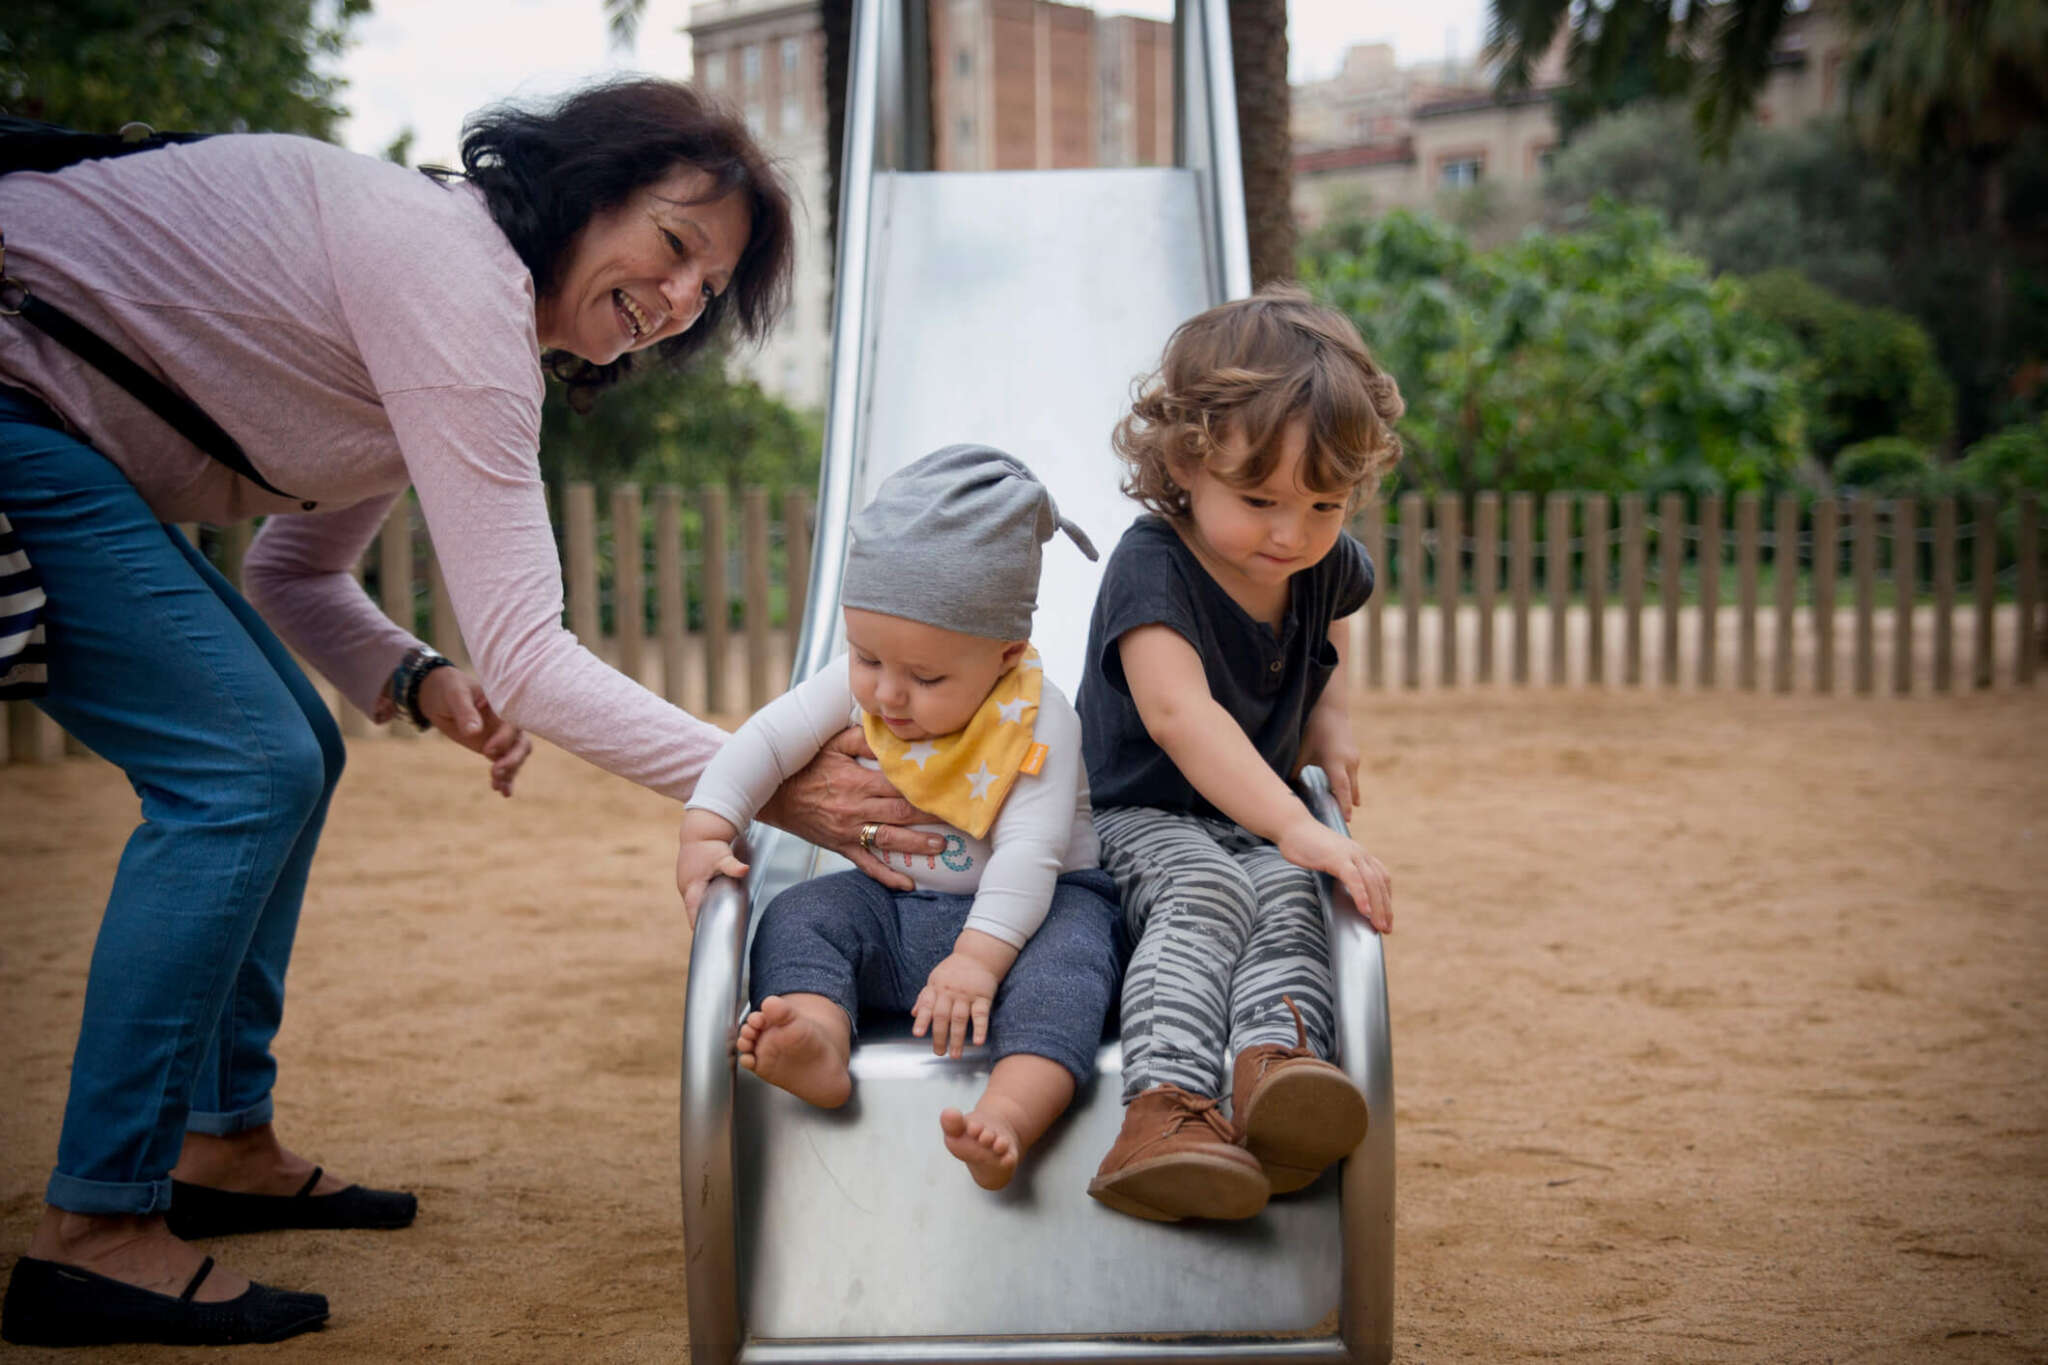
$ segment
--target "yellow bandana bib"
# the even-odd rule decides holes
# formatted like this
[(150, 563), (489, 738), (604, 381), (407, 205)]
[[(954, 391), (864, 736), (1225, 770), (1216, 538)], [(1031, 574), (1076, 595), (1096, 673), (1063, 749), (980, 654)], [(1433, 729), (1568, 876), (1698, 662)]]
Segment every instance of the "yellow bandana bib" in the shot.
[(918, 807), (977, 838), (986, 834), (1019, 775), (1036, 775), (1042, 768), (1046, 748), (1033, 739), (1044, 667), (1036, 650), (1028, 647), (1018, 664), (1001, 677), (966, 727), (952, 735), (912, 742), (895, 737), (879, 717), (862, 712), (862, 728), (883, 773), (902, 795)]

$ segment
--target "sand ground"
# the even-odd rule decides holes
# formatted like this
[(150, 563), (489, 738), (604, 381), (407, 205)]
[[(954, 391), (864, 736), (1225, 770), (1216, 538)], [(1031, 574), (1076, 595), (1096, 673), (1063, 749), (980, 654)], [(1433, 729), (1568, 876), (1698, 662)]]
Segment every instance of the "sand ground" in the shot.
[[(1395, 872), (1399, 928), (1390, 945), (1399, 1128), (1397, 1357), (1405, 1361), (2020, 1361), (2048, 1359), (2048, 722), (2042, 692), (1874, 700), (1473, 690), (1359, 696), (1368, 795), (1355, 827)], [(474, 760), (442, 742), (356, 744), (307, 903), (281, 1054), (281, 1131), (342, 1173), (419, 1190), (421, 1221), (401, 1234), (271, 1234), (214, 1248), (259, 1279), (327, 1292), (335, 1314), (326, 1332), (235, 1357), (288, 1360), (675, 1361), (687, 1355), (676, 1163), (680, 996), (688, 938), (668, 884), (673, 808), (552, 750), (535, 756), (514, 802), (493, 799)], [(0, 1263), (24, 1246), (49, 1166), (97, 911), (137, 804), (116, 771), (78, 759), (0, 770), (0, 1094)], [(217, 1360), (221, 1352), (125, 1350), (47, 1359)]]

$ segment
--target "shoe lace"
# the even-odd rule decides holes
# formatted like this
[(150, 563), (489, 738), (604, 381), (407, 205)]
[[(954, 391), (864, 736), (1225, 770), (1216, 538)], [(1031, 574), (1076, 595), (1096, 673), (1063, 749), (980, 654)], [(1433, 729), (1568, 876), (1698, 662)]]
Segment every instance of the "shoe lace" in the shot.
[(1290, 1049), (1277, 1048), (1259, 1054), (1254, 1058), (1255, 1076), (1262, 1077), (1267, 1069), (1283, 1061), (1315, 1056), (1308, 1045), (1303, 1014), (1290, 995), (1283, 995), (1282, 1000), (1292, 1014), (1296, 1032), (1296, 1045)]
[(1219, 1111), (1221, 1099), (1184, 1095), (1178, 1108), (1170, 1117), (1165, 1135), (1172, 1136), (1189, 1123), (1199, 1120), (1213, 1130), (1220, 1139), (1226, 1142), (1235, 1142), (1235, 1132), (1230, 1122)]

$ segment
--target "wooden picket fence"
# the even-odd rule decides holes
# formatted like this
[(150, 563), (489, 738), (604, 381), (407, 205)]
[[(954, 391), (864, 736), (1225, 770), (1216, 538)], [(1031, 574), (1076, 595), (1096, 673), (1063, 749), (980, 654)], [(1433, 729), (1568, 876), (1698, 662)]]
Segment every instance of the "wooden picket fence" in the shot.
[[(1381, 506), (1366, 508), (1357, 530), (1381, 571), (1380, 589), (1361, 614), (1363, 682), (1372, 687), (1536, 682), (1550, 684), (1744, 688), (1870, 695), (1885, 677), (1892, 693), (2032, 683), (2042, 654), (2038, 497), (1973, 501), (1967, 525), (1955, 498), (1934, 501), (1925, 519), (1914, 500), (1776, 498), (1765, 530), (1765, 501), (1756, 494), (1659, 497), (1653, 509), (1642, 495), (1567, 494), (1479, 493), (1468, 508), (1460, 496), (1402, 495), (1390, 522)], [(1958, 647), (1958, 631), (1968, 626), (1967, 656)]]
[[(1369, 688), (1549, 685), (1743, 689), (1854, 695), (2032, 684), (2042, 655), (2039, 499), (1936, 501), (1924, 510), (1910, 500), (1821, 500), (1661, 496), (1653, 506), (1641, 495), (1481, 493), (1472, 498), (1410, 494), (1363, 509), (1354, 526), (1380, 570), (1379, 589), (1353, 623), (1354, 680)], [(736, 515), (725, 487), (613, 485), (602, 525), (594, 486), (568, 484), (559, 507), (569, 627), (600, 656), (689, 711), (732, 719), (762, 704), (785, 686), (809, 577), (812, 503), (802, 492), (783, 496), (777, 518), (766, 490), (743, 489)], [(362, 567), (388, 614), (458, 660), (465, 656), (425, 531), (409, 498), (398, 505)], [(27, 703), (10, 703), (3, 761), (47, 759), (78, 748)], [(202, 544), (233, 581), (251, 534), (246, 525), (206, 534)], [(364, 716), (336, 701), (346, 735), (375, 733)]]

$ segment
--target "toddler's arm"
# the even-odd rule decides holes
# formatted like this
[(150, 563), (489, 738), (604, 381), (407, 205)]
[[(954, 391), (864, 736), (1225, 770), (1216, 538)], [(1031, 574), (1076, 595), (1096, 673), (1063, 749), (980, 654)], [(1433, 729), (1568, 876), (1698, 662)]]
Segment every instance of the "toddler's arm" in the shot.
[(1305, 725), (1298, 769), (1316, 765), (1323, 769), (1329, 781), (1331, 793), (1347, 821), (1358, 801), (1360, 756), (1352, 729), (1348, 687), (1344, 683), (1348, 631), (1347, 618), (1333, 621), (1328, 638), (1338, 657), (1337, 671), (1310, 713)]
[(1331, 875), (1343, 883), (1362, 912), (1380, 933), (1391, 931), (1391, 888), (1384, 867), (1353, 840), (1319, 823), (1281, 777), (1272, 770), (1231, 715), (1212, 696), (1200, 657), (1186, 638), (1168, 626), (1152, 625), (1128, 631), (1117, 642), (1128, 691), (1149, 734), (1196, 790), (1216, 808), (1245, 829), (1273, 842), (1290, 862)]

